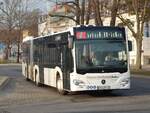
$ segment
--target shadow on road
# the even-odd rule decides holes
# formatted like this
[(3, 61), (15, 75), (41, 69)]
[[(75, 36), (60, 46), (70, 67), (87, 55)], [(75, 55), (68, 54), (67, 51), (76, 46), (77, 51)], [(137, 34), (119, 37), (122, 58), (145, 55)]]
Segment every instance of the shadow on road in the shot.
[[(43, 85), (40, 87), (35, 86), (35, 84), (33, 82), (29, 81), (30, 82), (25, 81), (24, 77), (21, 77), (17, 78), (11, 78), (11, 80), (7, 86), (3, 89), (4, 94), (14, 92), (15, 89), (19, 90), (18, 87), (21, 88), (23, 87), (27, 90), (24, 90), (24, 93), (30, 93), (30, 92), (36, 95), (36, 93), (34, 93), (33, 89), (36, 90), (47, 93), (50, 95), (55, 95), (55, 96), (63, 99), (64, 98), (68, 99), (72, 102), (84, 102), (98, 99), (99, 98), (103, 99), (110, 98), (126, 97), (131, 96), (139, 96), (150, 95), (150, 87), (149, 82), (150, 84), (150, 79), (136, 77), (132, 77), (131, 80), (131, 89), (129, 90), (113, 90), (112, 92), (108, 91), (100, 91), (82, 92), (78, 92), (70, 93), (66, 96), (59, 96), (58, 92), (57, 92), (56, 88), (52, 88), (48, 86), (43, 86)], [(44, 98), (44, 95), (41, 97)], [(29, 89), (30, 88), (32, 89)], [(46, 95), (47, 96), (48, 94)]]

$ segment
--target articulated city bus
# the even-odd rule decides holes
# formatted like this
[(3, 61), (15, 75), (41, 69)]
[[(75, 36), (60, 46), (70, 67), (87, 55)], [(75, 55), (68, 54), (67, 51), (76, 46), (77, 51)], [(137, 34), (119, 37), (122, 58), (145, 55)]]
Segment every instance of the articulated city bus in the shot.
[(43, 84), (54, 87), (56, 87), (61, 94), (67, 94), (68, 92), (81, 91), (113, 90), (116, 89), (130, 89), (130, 74), (128, 54), (130, 49), (132, 49), (131, 43), (127, 40), (124, 28), (116, 27), (107, 27), (85, 26), (81, 26), (79, 27), (73, 27), (66, 31), (45, 36), (37, 37), (38, 38), (28, 37), (23, 40), (23, 54), (22, 71), (27, 80), (32, 80), (37, 84), (35, 85)]

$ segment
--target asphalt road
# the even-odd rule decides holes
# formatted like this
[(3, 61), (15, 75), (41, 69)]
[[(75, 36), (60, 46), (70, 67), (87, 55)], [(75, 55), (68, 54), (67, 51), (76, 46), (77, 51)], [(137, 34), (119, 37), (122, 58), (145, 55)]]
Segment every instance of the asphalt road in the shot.
[(0, 113), (150, 113), (150, 77), (144, 77), (132, 75), (131, 82), (131, 89), (129, 90), (118, 90), (108, 94), (102, 93), (99, 94), (86, 92), (82, 92), (66, 95), (68, 96), (63, 96), (59, 95), (55, 89), (50, 87), (45, 86), (39, 87), (35, 86), (33, 82), (27, 82), (23, 76), (21, 74), (21, 66), (19, 65), (0, 65), (0, 75), (5, 75), (11, 78), (9, 82), (0, 92)]

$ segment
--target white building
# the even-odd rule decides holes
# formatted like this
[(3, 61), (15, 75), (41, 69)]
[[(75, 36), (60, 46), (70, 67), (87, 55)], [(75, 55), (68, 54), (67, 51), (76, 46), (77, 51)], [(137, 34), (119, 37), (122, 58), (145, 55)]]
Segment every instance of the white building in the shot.
[(150, 65), (150, 20), (148, 23), (147, 21), (144, 25), (144, 31), (143, 35), (144, 33), (143, 42), (143, 55), (142, 53), (143, 57), (142, 55), (143, 60), (143, 64)]
[(41, 15), (38, 20), (38, 35), (40, 36), (48, 34), (52, 32), (50, 28), (50, 18), (48, 18), (48, 15)]

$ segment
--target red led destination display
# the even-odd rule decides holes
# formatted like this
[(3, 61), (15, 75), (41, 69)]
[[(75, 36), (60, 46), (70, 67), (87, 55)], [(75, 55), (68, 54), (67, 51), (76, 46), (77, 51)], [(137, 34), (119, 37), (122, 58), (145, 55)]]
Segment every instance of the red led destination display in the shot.
[(77, 31), (76, 34), (76, 38), (79, 39), (102, 39), (117, 38), (123, 38), (123, 35), (121, 31), (117, 32), (119, 31)]

